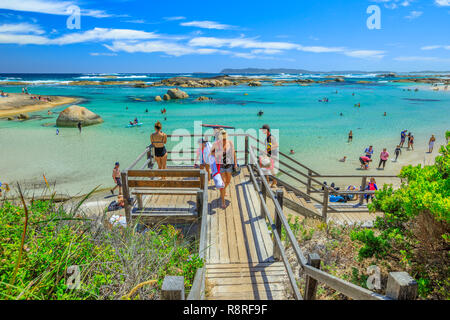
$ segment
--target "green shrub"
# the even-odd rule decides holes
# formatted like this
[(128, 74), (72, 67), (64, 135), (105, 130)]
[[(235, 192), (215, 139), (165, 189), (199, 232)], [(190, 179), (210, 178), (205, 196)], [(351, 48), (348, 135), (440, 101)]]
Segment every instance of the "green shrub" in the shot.
[[(5, 299), (117, 299), (127, 294), (139, 283), (153, 279), (158, 280), (156, 287), (142, 287), (134, 298), (155, 298), (165, 275), (184, 275), (185, 283), (188, 292), (196, 271), (204, 262), (195, 254), (196, 248), (183, 238), (182, 233), (170, 225), (140, 233), (135, 233), (132, 225), (126, 228), (119, 227), (108, 230), (91, 219), (56, 208), (51, 201), (34, 201), (28, 209), (29, 214), (25, 239), (19, 266), (15, 275), (15, 266), (18, 261), (25, 218), (23, 208), (5, 201), (0, 208), (0, 240), (2, 244), (0, 252), (0, 298)], [(81, 278), (79, 289), (69, 289), (67, 283), (68, 276), (67, 272), (68, 266), (79, 266)]]
[(390, 259), (397, 258), (419, 282), (419, 294), (424, 297), (443, 299), (450, 298), (449, 290), (450, 276), (449, 262), (450, 232), (449, 226), (450, 218), (450, 143), (440, 148), (440, 156), (436, 157), (434, 165), (426, 166), (407, 166), (402, 168), (400, 177), (406, 180), (399, 189), (393, 190), (392, 186), (385, 185), (381, 190), (377, 191), (373, 203), (369, 206), (372, 211), (378, 210), (384, 212), (384, 217), (378, 218), (375, 223), (375, 228), (379, 230), (377, 237), (372, 230), (363, 230), (352, 233), (352, 240), (360, 241), (363, 245), (358, 253), (361, 258), (377, 257), (382, 258), (388, 255)]

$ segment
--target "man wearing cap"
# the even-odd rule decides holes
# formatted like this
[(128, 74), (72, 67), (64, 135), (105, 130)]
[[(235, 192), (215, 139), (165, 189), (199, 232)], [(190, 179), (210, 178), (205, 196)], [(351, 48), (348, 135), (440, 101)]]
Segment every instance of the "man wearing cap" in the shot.
[(113, 169), (112, 177), (116, 185), (113, 189), (110, 190), (113, 195), (116, 188), (119, 188), (119, 195), (123, 194), (122, 193), (122, 190), (121, 175), (119, 167), (120, 165), (118, 161), (117, 163), (116, 161), (115, 166)]
[[(272, 159), (274, 164), (270, 169), (271, 174), (274, 176), (276, 175), (276, 168), (278, 164), (278, 146), (279, 148), (278, 142), (277, 142), (275, 137), (271, 135), (270, 128), (269, 124), (264, 124), (261, 129), (266, 136), (265, 142), (266, 150), (266, 155)], [(276, 187), (277, 183), (275, 179), (274, 179), (271, 185), (271, 187)], [(267, 180), (269, 183), (269, 176), (267, 176)]]

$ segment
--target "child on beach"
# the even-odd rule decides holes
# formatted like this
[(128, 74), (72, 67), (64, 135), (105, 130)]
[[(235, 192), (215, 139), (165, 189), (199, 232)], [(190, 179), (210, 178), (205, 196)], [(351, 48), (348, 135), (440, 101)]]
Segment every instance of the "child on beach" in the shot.
[(434, 147), (435, 139), (436, 141), (434, 134), (433, 134), (430, 139), (429, 142), (429, 149), (428, 153), (432, 153)]
[(347, 157), (345, 155), (343, 158), (338, 161), (342, 162), (345, 162)]
[(398, 157), (401, 153), (401, 149), (400, 145), (397, 145), (397, 146), (394, 152), (395, 152), (395, 161), (397, 161)]
[(409, 138), (409, 145), (408, 150), (410, 147), (413, 151), (414, 149), (414, 136), (411, 134)]
[[(366, 188), (366, 190), (368, 190), (373, 191), (378, 190), (376, 183), (375, 178), (372, 177), (370, 180), (370, 182)], [(365, 194), (364, 197), (368, 204), (369, 200), (372, 200), (373, 202), (374, 195), (372, 194)]]
[(382, 163), (383, 167), (384, 170), (386, 162), (387, 161), (389, 157), (389, 153), (386, 150), (388, 149), (384, 148), (380, 155), (380, 160), (379, 164), (378, 169), (380, 169)]

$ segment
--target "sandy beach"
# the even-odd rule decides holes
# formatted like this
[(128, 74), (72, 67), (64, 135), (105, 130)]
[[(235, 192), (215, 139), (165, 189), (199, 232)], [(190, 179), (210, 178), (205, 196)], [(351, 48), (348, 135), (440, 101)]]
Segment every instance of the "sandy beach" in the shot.
[(35, 95), (30, 94), (12, 93), (4, 92), (9, 95), (6, 97), (0, 97), (0, 117), (6, 117), (24, 113), (39, 111), (41, 110), (54, 108), (54, 107), (66, 104), (74, 103), (77, 99), (72, 97), (54, 96), (40, 96), (42, 97), (51, 99), (50, 101), (46, 101), (30, 98)]

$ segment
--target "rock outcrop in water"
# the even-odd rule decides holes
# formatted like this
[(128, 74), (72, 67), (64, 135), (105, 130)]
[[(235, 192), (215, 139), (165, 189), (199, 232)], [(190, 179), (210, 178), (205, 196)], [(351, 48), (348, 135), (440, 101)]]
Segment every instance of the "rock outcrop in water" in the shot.
[(170, 97), (172, 99), (181, 99), (188, 98), (189, 96), (187, 93), (177, 88), (172, 88), (167, 91), (167, 93)]
[(196, 97), (195, 101), (207, 101), (212, 100), (214, 99), (205, 96), (201, 96), (197, 98)]
[(158, 95), (159, 96), (155, 96), (154, 100), (158, 102), (162, 101), (162, 98)]
[(98, 124), (102, 123), (103, 119), (98, 115), (87, 109), (87, 108), (75, 105), (73, 105), (61, 111), (56, 121), (56, 125), (59, 127), (76, 127), (79, 121), (83, 125), (81, 126), (86, 126)]

